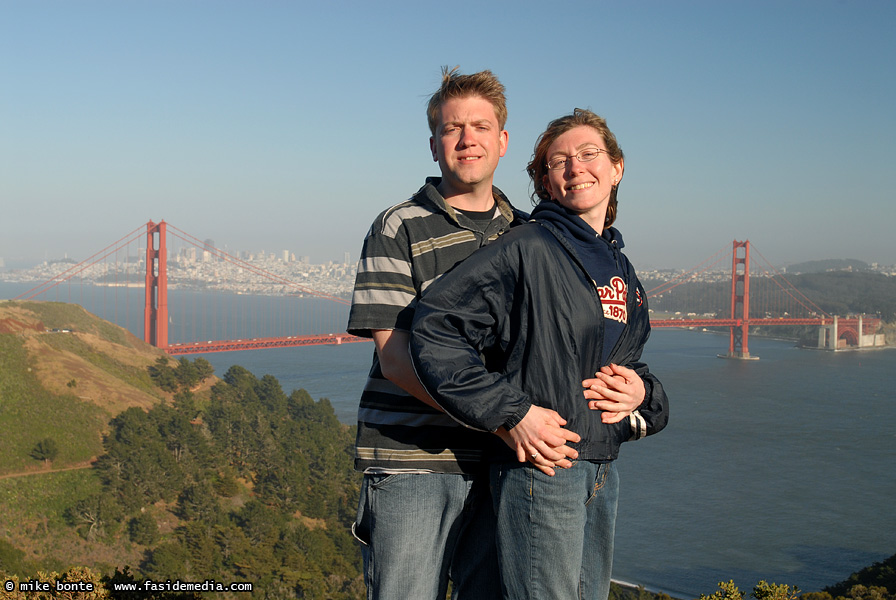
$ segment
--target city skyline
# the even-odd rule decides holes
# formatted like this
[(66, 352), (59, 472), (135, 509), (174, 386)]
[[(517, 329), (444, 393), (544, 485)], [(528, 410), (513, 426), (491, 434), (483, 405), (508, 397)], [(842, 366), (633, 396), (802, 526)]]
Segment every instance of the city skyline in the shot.
[[(211, 245), (236, 258), (250, 261), (271, 258), (280, 262), (313, 265), (343, 265), (356, 266), (351, 252), (345, 250), (340, 257), (326, 258), (319, 262), (313, 262), (309, 254), (300, 254), (290, 249), (260, 249), (256, 251), (230, 248), (226, 246)], [(62, 256), (48, 257), (38, 260), (25, 261), (13, 267), (6, 268), (4, 257), (0, 256), (0, 273), (26, 272), (45, 265), (62, 262), (77, 264), (84, 261), (88, 257), (71, 257), (66, 254)], [(185, 253), (192, 253), (192, 262), (200, 262), (211, 260), (202, 258), (199, 254), (203, 250), (198, 246), (181, 246), (168, 249), (168, 260), (177, 263)], [(847, 262), (858, 260), (844, 257), (832, 257), (824, 259), (811, 258), (798, 262), (793, 261), (772, 265), (786, 270), (790, 266), (822, 261)], [(642, 271), (660, 271), (681, 272), (691, 270), (704, 264), (702, 263), (693, 265), (675, 265), (659, 267), (651, 267)], [(866, 263), (870, 269), (883, 269), (889, 275), (896, 268), (896, 264), (879, 261), (859, 261)], [(130, 259), (142, 261), (145, 257), (145, 246), (140, 246), (135, 253), (127, 255)], [(731, 269), (726, 261), (722, 266), (710, 269), (710, 272), (719, 271), (726, 272)]]
[(896, 12), (893, 2), (647, 2), (622, 6), (604, 2), (552, 5), (541, 2), (453, 3), (449, 15), (442, 6), (397, 2), (387, 7), (357, 2), (308, 8), (289, 2), (49, 2), (0, 1), (0, 78), (4, 83), (0, 96), (0, 259), (8, 271), (67, 256), (80, 261), (149, 220), (162, 220), (226, 248), (279, 253), (286, 249), (319, 264), (359, 255), (364, 235), (378, 212), (409, 197), (436, 168), (429, 151), (424, 102), (438, 84), (441, 65), (459, 65), (463, 72), (492, 69), (507, 87), (510, 143), (494, 180), (520, 209), (528, 210), (530, 187), (524, 170), (536, 138), (548, 121), (581, 105), (606, 116), (627, 156), (617, 224), (637, 269), (690, 268), (735, 240), (748, 239), (772, 264), (785, 265), (817, 259), (857, 259), (869, 263), (896, 264), (890, 230), (896, 221), (894, 159), (896, 84), (896, 43), (890, 31)]

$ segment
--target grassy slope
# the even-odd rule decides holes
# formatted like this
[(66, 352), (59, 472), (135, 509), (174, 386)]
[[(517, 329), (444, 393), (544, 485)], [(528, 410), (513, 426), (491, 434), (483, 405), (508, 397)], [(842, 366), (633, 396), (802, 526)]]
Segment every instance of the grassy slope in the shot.
[[(110, 418), (131, 406), (150, 407), (164, 398), (152, 385), (145, 368), (164, 354), (139, 340), (123, 329), (97, 318), (76, 305), (57, 303), (0, 301), (0, 451), (0, 475), (63, 467), (85, 463), (102, 452), (102, 435)], [(29, 457), (35, 443), (45, 438), (54, 439), (60, 454), (50, 466)], [(53, 328), (71, 330), (64, 333), (46, 331)]]
[[(52, 302), (28, 302), (0, 301), (0, 516), (0, 538), (25, 552), (25, 560), (61, 570), (75, 564), (90, 564), (98, 567), (138, 563), (143, 549), (127, 541), (126, 536), (115, 541), (87, 542), (62, 519), (65, 509), (78, 501), (102, 490), (94, 470), (86, 467), (103, 452), (102, 437), (110, 419), (131, 406), (147, 408), (169, 399), (149, 379), (147, 368), (165, 353), (144, 343), (122, 328), (95, 317), (77, 305)], [(47, 437), (54, 439), (59, 449), (59, 456), (49, 465), (29, 457), (36, 442)]]

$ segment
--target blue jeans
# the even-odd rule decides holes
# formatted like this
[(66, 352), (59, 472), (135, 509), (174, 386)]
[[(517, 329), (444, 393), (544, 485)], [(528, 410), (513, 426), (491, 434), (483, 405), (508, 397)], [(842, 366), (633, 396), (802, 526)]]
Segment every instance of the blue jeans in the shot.
[(445, 600), (449, 577), (452, 582), (454, 600), (497, 600), (501, 595), (495, 547), (495, 519), (490, 500), (487, 474), (477, 477), (458, 474), (425, 473), (415, 474), (364, 475), (357, 517), (353, 530), (362, 547), (368, 600)]
[(556, 469), (555, 477), (549, 477), (532, 467), (506, 463), (492, 466), (492, 488), (497, 519), (497, 536), (498, 556), (505, 600), (571, 600), (575, 599), (604, 600), (608, 597), (612, 565), (619, 480), (614, 463), (595, 463), (577, 460), (570, 469)]

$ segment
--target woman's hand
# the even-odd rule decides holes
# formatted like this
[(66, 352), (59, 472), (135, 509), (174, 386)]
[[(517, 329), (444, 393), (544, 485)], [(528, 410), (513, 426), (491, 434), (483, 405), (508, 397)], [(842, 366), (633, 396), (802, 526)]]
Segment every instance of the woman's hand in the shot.
[(641, 405), (645, 397), (645, 389), (644, 382), (634, 370), (623, 366), (613, 364), (603, 367), (595, 374), (595, 378), (583, 380), (584, 394), (590, 409), (603, 411), (601, 418), (602, 422), (606, 424), (616, 423), (628, 416)]
[(578, 454), (576, 450), (566, 445), (568, 441), (575, 443), (581, 440), (579, 435), (564, 428), (566, 421), (555, 411), (532, 405), (522, 420), (510, 430), (499, 428), (496, 432), (508, 446), (516, 452), (519, 462), (530, 462), (541, 471), (550, 476), (554, 475), (553, 467), (568, 468), (572, 466), (571, 460), (577, 458)]

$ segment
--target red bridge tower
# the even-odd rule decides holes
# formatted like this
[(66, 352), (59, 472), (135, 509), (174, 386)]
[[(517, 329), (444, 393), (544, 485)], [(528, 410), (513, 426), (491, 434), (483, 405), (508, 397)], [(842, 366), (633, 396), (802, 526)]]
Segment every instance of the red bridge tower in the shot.
[(154, 346), (163, 349), (168, 348), (168, 322), (166, 225), (164, 220), (157, 224), (150, 221), (147, 224), (146, 257), (146, 274), (144, 324), (144, 340)]
[(757, 357), (751, 357), (748, 348), (748, 333), (749, 321), (750, 241), (739, 242), (735, 240), (733, 244), (732, 261), (731, 318), (736, 323), (730, 326), (730, 338), (729, 351), (725, 358), (753, 359)]

